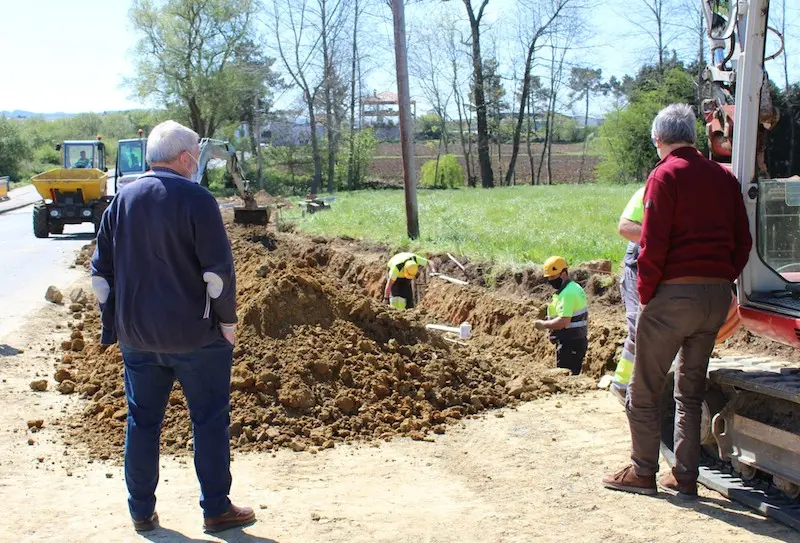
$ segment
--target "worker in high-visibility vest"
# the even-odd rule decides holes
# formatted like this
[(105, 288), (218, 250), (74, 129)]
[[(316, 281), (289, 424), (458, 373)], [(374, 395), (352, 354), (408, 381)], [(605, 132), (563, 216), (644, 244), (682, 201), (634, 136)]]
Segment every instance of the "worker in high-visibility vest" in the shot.
[(637, 288), (638, 272), (637, 261), (640, 249), (639, 243), (641, 236), (644, 213), (644, 186), (634, 193), (624, 210), (619, 220), (618, 229), (619, 234), (629, 241), (624, 259), (624, 267), (620, 285), (620, 292), (625, 307), (628, 332), (618, 361), (610, 390), (618, 399), (624, 403), (628, 384), (630, 380), (635, 356), (636, 327), (640, 304)]
[(420, 268), (430, 265), (430, 270), (435, 273), (435, 268), (429, 260), (410, 252), (402, 252), (393, 256), (387, 263), (388, 270), (387, 281), (384, 291), (384, 301), (396, 309), (400, 310), (413, 308), (415, 304), (413, 297), (412, 281), (417, 277)]
[(586, 294), (581, 285), (569, 279), (567, 262), (562, 256), (552, 256), (544, 264), (544, 276), (548, 282), (556, 291), (551, 302), (547, 307), (547, 320), (536, 320), (533, 325), (538, 329), (546, 329), (550, 331), (550, 341), (556, 344), (556, 359), (557, 367), (569, 369), (574, 376), (581, 372), (582, 365), (588, 346), (588, 306)]
[[(624, 267), (620, 285), (621, 296), (625, 307), (628, 332), (618, 360), (610, 390), (624, 405), (628, 384), (631, 378), (636, 349), (636, 329), (639, 312), (640, 302), (637, 288), (638, 274), (637, 262), (640, 249), (639, 243), (641, 236), (644, 213), (644, 186), (634, 193), (621, 215), (618, 226), (618, 233), (629, 241), (624, 259)], [(734, 295), (725, 323), (718, 333), (716, 343), (721, 343), (730, 337), (739, 329), (741, 322), (738, 314), (736, 299)]]

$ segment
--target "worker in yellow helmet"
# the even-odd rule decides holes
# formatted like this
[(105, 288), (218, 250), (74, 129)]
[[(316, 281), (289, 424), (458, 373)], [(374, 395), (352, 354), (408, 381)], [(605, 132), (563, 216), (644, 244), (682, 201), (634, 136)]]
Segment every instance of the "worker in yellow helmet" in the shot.
[(586, 295), (582, 287), (569, 278), (567, 261), (562, 257), (554, 256), (547, 259), (544, 265), (544, 277), (556, 291), (551, 303), (547, 306), (547, 320), (537, 320), (533, 323), (537, 329), (546, 329), (550, 331), (550, 341), (556, 344), (556, 359), (557, 367), (569, 369), (574, 376), (581, 372), (582, 365), (588, 346), (588, 305)]
[(436, 271), (434, 266), (425, 258), (410, 252), (402, 252), (393, 256), (387, 263), (388, 269), (387, 282), (384, 291), (384, 300), (396, 309), (414, 308), (412, 282), (418, 275), (419, 269), (429, 265), (432, 272)]

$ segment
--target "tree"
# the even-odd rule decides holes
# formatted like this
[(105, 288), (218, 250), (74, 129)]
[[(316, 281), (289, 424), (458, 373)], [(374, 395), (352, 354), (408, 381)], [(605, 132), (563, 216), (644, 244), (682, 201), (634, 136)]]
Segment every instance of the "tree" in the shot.
[(31, 156), (31, 151), (22, 136), (15, 121), (10, 120), (4, 117), (0, 117), (0, 175), (8, 175), (11, 179), (16, 181), (19, 177), (19, 169), (22, 161)]
[(572, 91), (571, 98), (575, 101), (585, 99), (584, 124), (584, 132), (583, 136), (584, 142), (580, 169), (579, 174), (579, 183), (583, 182), (583, 173), (588, 141), (588, 115), (591, 95), (598, 92), (602, 92), (607, 93), (607, 88), (602, 81), (602, 73), (601, 69), (573, 67), (571, 71), (569, 86)]
[(343, 30), (350, 4), (345, 0), (316, 0), (319, 37), (321, 42), (321, 50), (323, 61), (323, 77), (322, 86), (325, 100), (326, 124), (326, 134), (328, 146), (328, 167), (327, 171), (328, 185), (328, 192), (333, 192), (335, 183), (335, 161), (340, 127), (337, 120), (341, 118), (337, 110), (337, 95), (342, 97), (344, 93), (336, 93), (337, 87), (341, 83), (336, 73), (334, 59), (339, 37)]
[(205, 0), (201, 2), (186, 0), (134, 0), (129, 17), (140, 38), (136, 47), (137, 64), (135, 77), (129, 82), (139, 97), (183, 112), (194, 130), (202, 137), (212, 137), (221, 125), (240, 119), (240, 105), (248, 101), (254, 89), (265, 91), (271, 62), (259, 54), (257, 44), (261, 41), (256, 31), (255, 18), (257, 11), (257, 0)]
[(649, 40), (656, 49), (656, 67), (660, 73), (664, 73), (664, 64), (668, 49), (677, 36), (674, 28), (668, 25), (668, 14), (678, 12), (673, 0), (629, 0), (624, 6), (623, 17), (638, 29), (635, 35)]
[(497, 166), (502, 178), (502, 143), (503, 139), (501, 133), (503, 115), (506, 109), (506, 104), (503, 99), (506, 93), (503, 83), (502, 77), (499, 72), (499, 61), (495, 58), (485, 60), (483, 69), (484, 77), (484, 94), (486, 102), (487, 118), (490, 137), (493, 137), (497, 146), (498, 158)]
[(474, 104), (477, 120), (478, 157), (481, 175), (481, 183), (484, 188), (490, 188), (494, 187), (493, 173), (490, 158), (489, 139), (486, 104), (484, 92), (484, 79), (480, 40), (481, 31), (480, 26), (489, 0), (481, 0), (481, 4), (476, 14), (472, 4), (472, 0), (462, 0), (465, 6), (469, 20), (471, 32), (473, 75), (473, 88)]
[[(551, 28), (553, 24), (563, 12), (571, 0), (549, 0), (544, 10), (541, 2), (534, 2), (530, 0), (526, 0), (519, 3), (518, 18), (520, 25), (518, 33), (525, 52), (525, 61), (522, 78), (522, 87), (519, 97), (519, 103), (512, 141), (511, 155), (505, 181), (508, 186), (515, 175), (515, 169), (521, 138), (522, 125), (525, 119), (526, 106), (530, 103), (531, 83), (538, 80), (531, 77), (535, 56)], [(528, 129), (528, 143), (530, 138), (530, 129)], [(533, 171), (533, 164), (531, 159), (531, 171)], [(533, 115), (530, 110), (527, 115)]]
[(311, 193), (317, 193), (322, 177), (322, 165), (317, 128), (315, 105), (317, 94), (324, 83), (324, 76), (318, 73), (314, 62), (320, 50), (318, 35), (311, 24), (308, 4), (308, 0), (276, 0), (273, 4), (273, 30), (278, 54), (290, 78), (301, 90), (309, 119), (310, 137), (314, 170), (311, 185)]
[(445, 77), (444, 64), (442, 57), (445, 46), (443, 42), (441, 29), (447, 26), (448, 20), (434, 22), (433, 26), (420, 28), (413, 34), (419, 38), (416, 47), (411, 48), (411, 56), (409, 65), (410, 71), (416, 80), (425, 98), (433, 107), (433, 111), (439, 121), (438, 129), (440, 142), (440, 148), (443, 144), (445, 154), (448, 154), (447, 111), (453, 91)]
[(616, 183), (629, 182), (643, 182), (658, 159), (655, 149), (652, 144), (650, 130), (654, 118), (660, 109), (671, 103), (678, 102), (691, 103), (694, 92), (694, 76), (679, 63), (665, 71), (661, 82), (652, 81), (651, 74), (658, 73), (657, 66), (646, 66), (641, 69), (636, 79), (630, 83), (627, 105), (607, 115), (605, 121), (599, 131), (600, 150), (602, 159), (598, 167), (598, 177), (603, 181)]
[(449, 20), (444, 29), (446, 37), (445, 46), (447, 54), (447, 60), (450, 66), (449, 81), (456, 104), (460, 140), (465, 161), (467, 180), (468, 187), (474, 187), (476, 183), (473, 160), (472, 148), (472, 109), (463, 92), (466, 83), (462, 79), (462, 63), (466, 55), (460, 46), (465, 42), (454, 20)]

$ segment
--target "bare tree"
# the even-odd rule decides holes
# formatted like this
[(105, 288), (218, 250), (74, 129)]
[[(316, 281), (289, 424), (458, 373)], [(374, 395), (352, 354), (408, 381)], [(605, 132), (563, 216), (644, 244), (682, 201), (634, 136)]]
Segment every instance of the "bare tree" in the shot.
[(518, 4), (519, 38), (525, 51), (525, 61), (522, 78), (522, 89), (519, 95), (519, 106), (513, 135), (511, 155), (505, 182), (509, 185), (515, 174), (515, 169), (521, 138), (522, 127), (525, 117), (526, 107), (531, 89), (530, 85), (535, 55), (544, 41), (553, 24), (573, 0), (549, 0), (545, 2), (529, 0), (523, 0)]
[(354, 166), (355, 152), (355, 127), (356, 121), (355, 117), (356, 95), (356, 86), (358, 74), (358, 26), (361, 6), (359, 0), (354, 0), (353, 22), (352, 29), (351, 69), (350, 92), (350, 103), (349, 150), (347, 180), (348, 189), (352, 191), (355, 187), (355, 170)]
[(320, 36), (323, 65), (323, 76), (322, 87), (324, 94), (325, 119), (328, 150), (327, 171), (327, 184), (328, 192), (333, 192), (335, 181), (335, 163), (338, 144), (339, 126), (337, 119), (335, 88), (337, 84), (337, 79), (334, 66), (338, 40), (345, 27), (350, 3), (345, 0), (316, 0), (317, 28)]
[(659, 72), (663, 73), (664, 64), (668, 49), (678, 36), (675, 28), (670, 22), (673, 13), (678, 12), (674, 0), (628, 0), (623, 6), (622, 17), (637, 28), (636, 36), (643, 37), (650, 41), (657, 51), (656, 61)]
[(453, 89), (449, 82), (445, 73), (446, 43), (442, 31), (449, 24), (446, 19), (433, 20), (431, 25), (417, 28), (414, 33), (417, 43), (410, 49), (411, 53), (409, 65), (410, 71), (425, 98), (432, 106), (434, 111), (439, 118), (440, 130), (440, 147), (444, 146), (444, 153), (448, 153), (447, 113), (450, 101), (453, 95)]
[(481, 32), (481, 23), (489, 0), (482, 0), (477, 14), (472, 5), (472, 0), (462, 0), (465, 6), (469, 20), (471, 32), (473, 75), (473, 87), (474, 103), (477, 119), (478, 156), (481, 175), (481, 183), (484, 188), (494, 188), (494, 182), (490, 154), (490, 147), (487, 118), (487, 112), (484, 91), (484, 79), (480, 40)]
[(309, 119), (310, 137), (314, 167), (314, 175), (312, 179), (311, 192), (316, 193), (320, 185), (322, 174), (322, 164), (318, 140), (315, 104), (317, 94), (325, 81), (324, 75), (320, 74), (315, 63), (320, 52), (320, 35), (314, 35), (314, 28), (310, 22), (311, 11), (308, 6), (309, 0), (274, 0), (273, 11), (275, 43), (280, 57), (288, 74), (302, 92)]
[(554, 24), (553, 32), (550, 42), (551, 55), (550, 62), (549, 87), (547, 93), (548, 100), (545, 125), (545, 137), (537, 173), (537, 184), (541, 184), (541, 174), (544, 162), (547, 166), (547, 183), (552, 184), (552, 152), (553, 132), (555, 128), (556, 111), (559, 101), (560, 92), (563, 86), (565, 60), (575, 41), (582, 31), (575, 21), (571, 21), (567, 24), (562, 21)]
[(462, 68), (462, 63), (466, 56), (461, 46), (464, 44), (464, 39), (455, 22), (451, 20), (444, 29), (446, 37), (445, 46), (447, 54), (447, 60), (450, 66), (450, 82), (456, 106), (460, 140), (465, 161), (467, 180), (467, 185), (473, 188), (476, 184), (475, 170), (473, 162), (472, 126), (473, 118), (469, 100), (465, 98), (465, 83), (462, 79)]
[(608, 93), (607, 88), (602, 81), (602, 70), (589, 68), (573, 67), (570, 75), (569, 86), (572, 91), (570, 95), (573, 101), (585, 100), (584, 120), (583, 149), (578, 182), (582, 184), (583, 180), (584, 167), (588, 143), (588, 120), (590, 99), (593, 94), (599, 92)]

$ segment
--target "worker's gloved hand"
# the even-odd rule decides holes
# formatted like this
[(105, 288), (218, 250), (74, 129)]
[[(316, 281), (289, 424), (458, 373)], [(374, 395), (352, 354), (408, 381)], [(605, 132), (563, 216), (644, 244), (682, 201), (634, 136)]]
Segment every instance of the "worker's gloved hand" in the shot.
[(230, 324), (220, 323), (220, 329), (224, 338), (232, 345), (235, 345), (235, 336), (236, 324)]
[(533, 322), (536, 329), (541, 330), (545, 329), (545, 325), (544, 321), (540, 320), (537, 320)]

